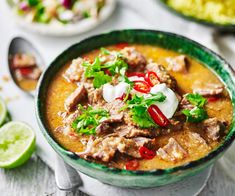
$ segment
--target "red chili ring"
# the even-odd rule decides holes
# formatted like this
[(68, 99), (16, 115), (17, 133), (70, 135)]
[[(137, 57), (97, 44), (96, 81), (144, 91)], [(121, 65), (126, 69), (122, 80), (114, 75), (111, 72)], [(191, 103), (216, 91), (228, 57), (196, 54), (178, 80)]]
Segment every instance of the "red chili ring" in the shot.
[(137, 91), (144, 93), (149, 93), (151, 88), (150, 87), (148, 83), (144, 81), (138, 80), (139, 81), (134, 81), (134, 85), (133, 88)]
[(151, 71), (150, 71), (146, 73), (145, 77), (145, 81), (147, 81), (150, 86), (153, 87), (155, 85), (160, 83), (160, 80), (158, 76), (155, 72)]

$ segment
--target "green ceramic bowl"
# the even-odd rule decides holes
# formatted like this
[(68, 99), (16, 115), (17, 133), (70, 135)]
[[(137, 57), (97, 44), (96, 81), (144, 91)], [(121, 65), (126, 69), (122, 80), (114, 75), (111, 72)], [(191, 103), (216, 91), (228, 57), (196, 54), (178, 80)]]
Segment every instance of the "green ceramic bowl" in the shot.
[[(121, 30), (95, 36), (84, 40), (70, 47), (59, 55), (50, 65), (41, 77), (38, 88), (36, 99), (36, 112), (38, 123), (42, 132), (49, 143), (60, 156), (70, 165), (83, 173), (100, 181), (109, 184), (122, 187), (137, 188), (144, 188), (160, 186), (175, 182), (187, 177), (194, 175), (206, 168), (218, 159), (222, 155), (232, 142), (234, 140), (235, 134), (234, 117), (230, 130), (223, 143), (216, 149), (206, 156), (200, 159), (178, 167), (167, 169), (159, 169), (148, 171), (130, 171), (106, 167), (106, 166), (87, 161), (81, 158), (59, 145), (50, 134), (46, 122), (44, 114), (45, 112), (45, 104), (48, 87), (53, 77), (66, 63), (82, 54), (101, 47), (118, 43), (123, 42), (153, 45), (172, 50), (188, 55), (204, 64), (221, 78), (230, 93), (233, 103), (235, 103), (235, 79), (234, 74), (228, 63), (219, 56), (210, 50), (195, 42), (184, 37), (174, 34), (165, 32), (148, 30)], [(235, 109), (233, 114), (235, 116)]]
[(211, 27), (219, 31), (226, 32), (235, 32), (235, 24), (225, 24), (217, 23), (210, 21), (202, 19), (201, 19), (191, 16), (185, 14), (176, 10), (172, 7), (167, 4), (167, 0), (156, 0), (159, 1), (164, 8), (165, 8), (172, 13), (173, 13), (178, 16), (187, 20), (191, 21), (207, 26)]

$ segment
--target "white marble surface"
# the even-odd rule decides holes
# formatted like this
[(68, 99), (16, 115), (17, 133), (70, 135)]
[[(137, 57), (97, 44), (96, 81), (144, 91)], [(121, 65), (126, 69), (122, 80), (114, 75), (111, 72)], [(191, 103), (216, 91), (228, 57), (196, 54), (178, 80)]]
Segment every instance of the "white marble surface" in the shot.
[[(1, 28), (0, 33), (0, 75), (7, 75), (6, 64), (6, 56), (8, 44), (12, 37), (19, 35), (23, 36), (32, 41), (42, 54), (46, 61), (48, 63), (63, 50), (73, 43), (77, 42), (85, 37), (98, 33), (114, 29), (125, 28), (150, 28), (171, 31), (186, 35), (200, 42), (213, 49), (221, 52), (231, 63), (235, 65), (235, 56), (233, 51), (235, 40), (232, 36), (228, 37), (214, 36), (214, 32), (210, 29), (193, 24), (190, 22), (186, 22), (179, 18), (175, 17), (163, 10), (152, 0), (134, 0), (130, 1), (120, 0), (118, 8), (110, 19), (95, 30), (79, 36), (75, 36), (67, 38), (60, 38), (46, 37), (26, 32), (22, 29), (17, 28), (8, 13), (5, 5), (3, 1), (0, 2), (0, 24)], [(42, 195), (64, 195), (56, 189), (53, 172), (35, 155), (28, 163), (19, 168), (12, 170), (0, 170), (0, 195), (6, 196), (23, 195), (21, 196)], [(30, 120), (33, 111), (28, 110), (24, 110), (26, 104), (32, 108), (32, 101), (20, 93), (11, 83), (7, 85), (2, 83), (3, 90), (0, 94), (5, 97), (14, 94), (14, 96), (7, 97), (13, 101), (8, 105), (14, 119), (28, 121), (31, 123), (36, 123)], [(234, 183), (225, 175), (219, 164), (216, 165), (206, 187), (200, 195), (234, 195), (235, 190)], [(42, 148), (43, 144), (43, 140), (38, 140), (38, 154), (48, 160), (50, 155)], [(22, 104), (18, 105), (15, 100), (15, 95), (20, 96), (23, 100)], [(83, 195), (77, 191), (76, 193), (69, 193), (66, 195)], [(23, 115), (19, 116), (19, 111), (23, 111)], [(126, 9), (125, 5), (129, 6)]]

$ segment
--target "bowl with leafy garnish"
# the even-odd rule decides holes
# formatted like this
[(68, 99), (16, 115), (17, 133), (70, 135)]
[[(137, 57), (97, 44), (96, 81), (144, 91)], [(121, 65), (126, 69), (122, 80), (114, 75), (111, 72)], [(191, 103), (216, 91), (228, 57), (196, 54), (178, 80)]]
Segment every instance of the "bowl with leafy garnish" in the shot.
[(159, 31), (137, 29), (116, 31), (91, 37), (73, 45), (59, 55), (50, 65), (41, 77), (37, 91), (36, 102), (36, 113), (39, 126), (47, 141), (62, 158), (66, 162), (79, 171), (104, 183), (116, 186), (134, 188), (145, 188), (161, 186), (173, 183), (198, 173), (212, 164), (223, 154), (233, 141), (235, 136), (234, 117), (235, 87), (234, 72), (227, 62), (218, 55), (201, 45), (184, 37), (175, 34)]

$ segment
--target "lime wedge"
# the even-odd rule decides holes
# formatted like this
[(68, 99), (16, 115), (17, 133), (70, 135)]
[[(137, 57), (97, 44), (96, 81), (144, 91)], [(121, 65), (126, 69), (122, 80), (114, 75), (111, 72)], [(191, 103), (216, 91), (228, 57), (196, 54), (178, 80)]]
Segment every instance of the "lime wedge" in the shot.
[(30, 127), (26, 124), (22, 122), (19, 122), (13, 121), (6, 124), (2, 127), (0, 129), (0, 167), (5, 168), (14, 168), (21, 165), (28, 160), (31, 156), (35, 148), (35, 134), (31, 127)]
[(1, 97), (0, 98), (0, 126), (4, 123), (7, 116), (7, 108), (5, 103)]

